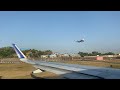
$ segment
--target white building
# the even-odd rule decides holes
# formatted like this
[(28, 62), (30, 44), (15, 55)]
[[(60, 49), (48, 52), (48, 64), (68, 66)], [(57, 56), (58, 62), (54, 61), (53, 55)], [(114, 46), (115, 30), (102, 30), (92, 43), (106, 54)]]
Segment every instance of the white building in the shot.
[(67, 57), (71, 56), (68, 54), (63, 54), (62, 56)]
[(70, 54), (70, 56), (75, 57), (80, 57), (80, 55), (78, 54)]
[(41, 58), (48, 58), (48, 55), (41, 55)]
[(56, 54), (52, 54), (48, 56), (51, 58), (56, 58), (58, 56)]

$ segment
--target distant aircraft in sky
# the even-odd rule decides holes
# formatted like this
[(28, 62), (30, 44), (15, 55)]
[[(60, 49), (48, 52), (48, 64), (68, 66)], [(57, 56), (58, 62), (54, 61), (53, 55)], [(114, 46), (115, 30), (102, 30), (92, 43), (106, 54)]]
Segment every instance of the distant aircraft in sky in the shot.
[(82, 40), (78, 40), (75, 42), (81, 43), (79, 42), (84, 42), (84, 39), (80, 39)]

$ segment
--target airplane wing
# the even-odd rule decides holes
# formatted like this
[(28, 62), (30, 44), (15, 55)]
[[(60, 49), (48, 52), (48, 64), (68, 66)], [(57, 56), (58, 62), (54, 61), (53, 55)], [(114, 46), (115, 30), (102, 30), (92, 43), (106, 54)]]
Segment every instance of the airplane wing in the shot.
[(70, 79), (120, 79), (120, 69), (105, 68), (101, 67), (85, 66), (85, 65), (69, 64), (62, 63), (56, 62), (51, 62), (39, 60), (29, 60), (16, 45), (17, 44), (12, 44), (15, 51), (17, 55), (20, 60), (20, 61), (31, 64), (38, 69), (38, 68), (42, 70), (44, 70), (58, 74), (65, 78)]

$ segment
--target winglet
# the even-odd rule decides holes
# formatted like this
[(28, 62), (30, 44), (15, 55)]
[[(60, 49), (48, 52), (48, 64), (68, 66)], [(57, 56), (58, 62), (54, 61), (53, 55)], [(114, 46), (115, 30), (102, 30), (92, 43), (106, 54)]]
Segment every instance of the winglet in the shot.
[(15, 51), (17, 55), (20, 60), (23, 59), (27, 59), (27, 58), (21, 51), (15, 44), (12, 44)]

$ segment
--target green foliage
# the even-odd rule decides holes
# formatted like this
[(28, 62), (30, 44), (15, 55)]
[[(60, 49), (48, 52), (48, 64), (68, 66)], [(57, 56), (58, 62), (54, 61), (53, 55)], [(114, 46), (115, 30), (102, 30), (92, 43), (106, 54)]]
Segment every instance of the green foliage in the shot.
[(98, 56), (103, 55), (116, 55), (112, 52), (104, 53), (100, 53), (96, 51), (94, 51), (91, 53), (79, 52), (78, 53), (81, 57), (88, 56), (95, 56), (100, 55)]
[(81, 52), (78, 53), (81, 57), (88, 56), (88, 53)]
[[(23, 53), (28, 57), (37, 58), (41, 56), (42, 55), (48, 55), (52, 54), (52, 51), (50, 50), (43, 51), (32, 49), (28, 50), (24, 50)], [(13, 48), (11, 47), (2, 47), (4, 48), (0, 48), (0, 58), (10, 58), (15, 57), (16, 54)], [(103, 54), (96, 51), (91, 52), (93, 53), (81, 52), (77, 53), (82, 57), (86, 56), (90, 56), (103, 55), (116, 55), (112, 52), (104, 53)]]
[(0, 58), (5, 58), (14, 57), (15, 52), (12, 47), (2, 47), (4, 48), (0, 48)]
[(52, 51), (50, 50), (46, 50), (45, 52), (44, 50), (44, 55), (48, 55), (52, 54)]
[(26, 56), (34, 58), (38, 58), (42, 55), (47, 55), (52, 54), (52, 51), (50, 50), (43, 51), (39, 50), (31, 49), (29, 50), (24, 50), (23, 52)]
[(112, 52), (107, 52), (109, 53), (105, 53), (104, 55), (116, 55)]
[(93, 51), (91, 55), (95, 56), (99, 55), (103, 55), (102, 54), (96, 51)]
[[(28, 57), (37, 58), (41, 56), (42, 55), (47, 55), (52, 54), (52, 51), (50, 50), (43, 51), (32, 49), (28, 50), (23, 50), (22, 52)], [(16, 54), (13, 48), (11, 47), (2, 47), (4, 48), (0, 48), (0, 58), (11, 58), (16, 57)]]

